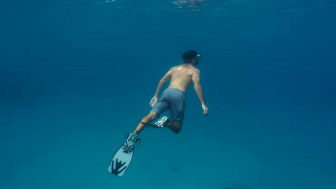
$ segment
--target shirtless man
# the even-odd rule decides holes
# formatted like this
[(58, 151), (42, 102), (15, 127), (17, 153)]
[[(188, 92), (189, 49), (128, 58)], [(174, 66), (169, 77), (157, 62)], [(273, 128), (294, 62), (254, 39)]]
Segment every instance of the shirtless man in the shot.
[[(195, 91), (197, 94), (202, 106), (203, 110), (203, 115), (208, 115), (208, 108), (205, 103), (203, 95), (202, 88), (200, 84), (200, 71), (193, 66), (200, 64), (199, 63), (201, 56), (195, 51), (191, 50), (186, 52), (182, 56), (183, 61), (184, 59), (184, 64), (171, 68), (163, 77), (160, 81), (158, 85), (154, 96), (150, 102), (150, 106), (153, 107), (149, 114), (142, 119), (132, 134), (136, 136), (130, 137), (131, 138), (136, 138), (139, 133), (143, 130), (145, 126), (150, 126), (157, 127), (161, 128), (166, 127), (170, 129), (177, 134), (180, 132), (182, 125), (184, 117), (185, 103), (185, 94), (191, 82), (193, 82)], [(171, 110), (170, 111), (171, 116), (169, 121), (167, 116), (163, 117), (153, 125), (149, 123), (155, 119), (167, 110)], [(168, 88), (164, 90), (163, 94), (159, 100), (158, 99), (159, 94), (162, 89), (163, 85), (170, 80), (171, 80)]]

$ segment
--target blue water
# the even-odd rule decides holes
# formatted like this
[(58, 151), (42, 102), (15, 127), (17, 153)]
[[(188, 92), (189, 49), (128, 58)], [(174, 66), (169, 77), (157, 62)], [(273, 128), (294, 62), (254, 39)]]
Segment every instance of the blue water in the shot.
[[(166, 189), (190, 188), (195, 189), (336, 189), (336, 88), (336, 47), (336, 4), (334, 0), (280, 0), (276, 1), (258, 0), (240, 0), (204, 1), (114, 0), (37, 0), (33, 1), (0, 1), (0, 144), (1, 150), (0, 189), (58, 189), (79, 188), (83, 189), (104, 188), (123, 189), (127, 188)], [(201, 71), (201, 82), (210, 113), (207, 117), (202, 116), (202, 108), (192, 87), (188, 90), (185, 121), (181, 133), (177, 136), (167, 129), (162, 130), (146, 129), (139, 135), (143, 142), (136, 149), (132, 164), (123, 177), (108, 174), (107, 167), (114, 152), (124, 141), (125, 133), (132, 132), (140, 119), (150, 111), (149, 102), (154, 94), (158, 81), (170, 67), (182, 63), (181, 54), (190, 49), (195, 49), (203, 55), (199, 67)]]

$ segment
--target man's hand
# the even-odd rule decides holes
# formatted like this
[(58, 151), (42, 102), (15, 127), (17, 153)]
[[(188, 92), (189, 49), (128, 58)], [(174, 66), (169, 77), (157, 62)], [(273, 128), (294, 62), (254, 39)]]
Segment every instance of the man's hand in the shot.
[(151, 100), (150, 102), (150, 106), (153, 107), (154, 107), (157, 102), (158, 98), (154, 96)]
[(208, 115), (209, 111), (207, 106), (204, 104), (202, 104), (203, 111), (203, 115)]

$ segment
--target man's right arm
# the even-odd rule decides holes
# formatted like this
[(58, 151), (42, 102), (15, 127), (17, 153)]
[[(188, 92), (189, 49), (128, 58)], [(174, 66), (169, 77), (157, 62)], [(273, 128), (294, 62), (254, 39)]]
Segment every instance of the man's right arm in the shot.
[(169, 80), (171, 79), (172, 73), (172, 69), (170, 69), (161, 79), (158, 84), (154, 97), (158, 97), (160, 92), (161, 91), (164, 84), (165, 83)]
[(161, 91), (164, 84), (165, 83), (169, 80), (171, 79), (172, 73), (172, 69), (170, 69), (161, 79), (158, 84), (157, 87), (156, 91), (153, 98), (151, 99), (150, 104), (151, 108), (152, 106), (153, 108), (156, 103), (157, 102), (160, 91)]
[(204, 100), (202, 88), (200, 82), (200, 72), (198, 69), (192, 76), (192, 80), (194, 84), (194, 87), (195, 91), (197, 94), (202, 106), (204, 112), (202, 113), (205, 115), (209, 114), (208, 113), (208, 107), (206, 105)]

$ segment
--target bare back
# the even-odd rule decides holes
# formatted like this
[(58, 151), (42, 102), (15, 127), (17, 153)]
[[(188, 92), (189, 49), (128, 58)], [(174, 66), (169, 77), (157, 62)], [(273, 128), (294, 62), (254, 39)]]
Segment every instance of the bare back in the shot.
[(171, 78), (169, 88), (176, 88), (181, 89), (181, 90), (186, 92), (190, 84), (193, 80), (193, 78), (196, 74), (198, 78), (199, 76), (199, 70), (189, 64), (185, 64), (171, 68), (170, 72)]

